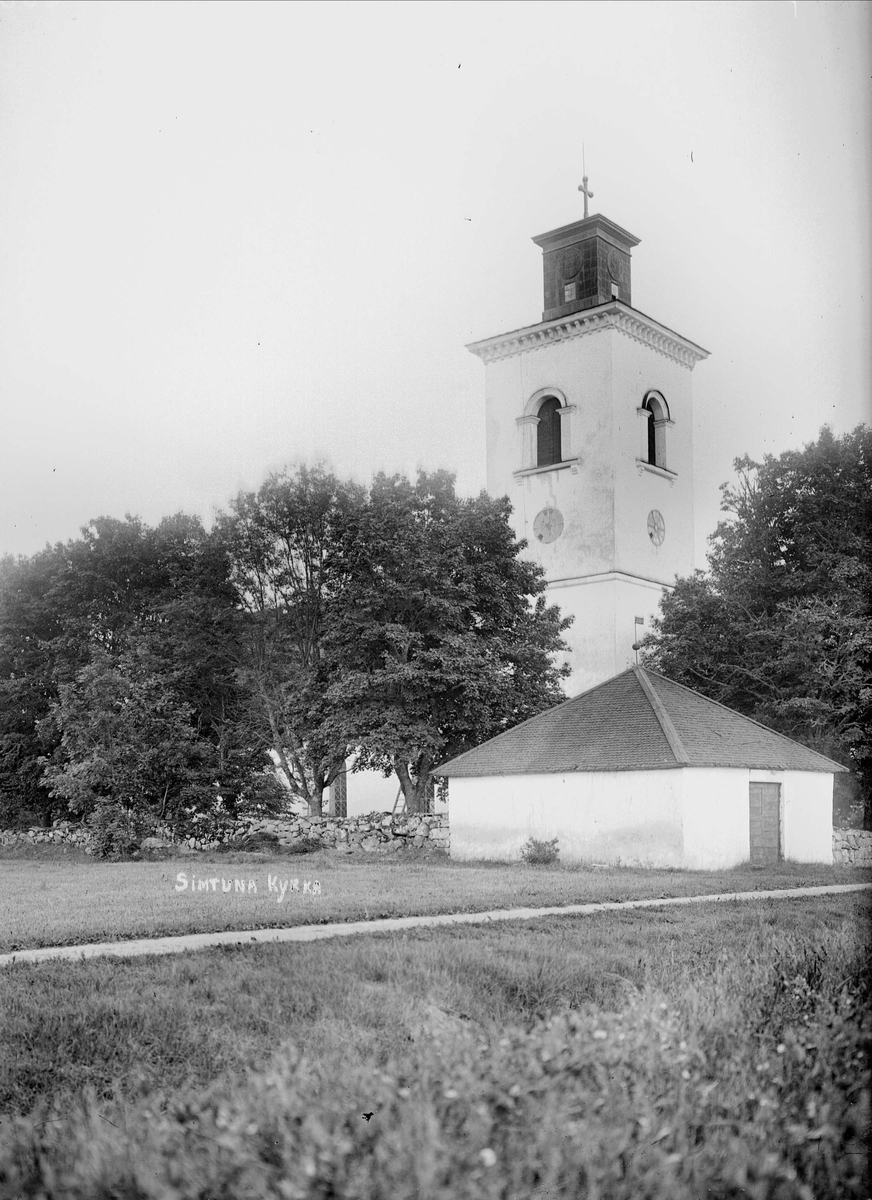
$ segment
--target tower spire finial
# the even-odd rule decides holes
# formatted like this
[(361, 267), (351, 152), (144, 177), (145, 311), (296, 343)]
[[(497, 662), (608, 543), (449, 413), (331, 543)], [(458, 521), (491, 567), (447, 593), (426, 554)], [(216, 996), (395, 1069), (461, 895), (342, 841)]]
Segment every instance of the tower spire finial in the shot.
[(584, 194), (584, 218), (589, 217), (588, 204), (588, 200), (593, 198), (594, 193), (587, 188), (588, 178), (586, 174), (585, 154), (583, 145), (583, 182), (577, 189)]

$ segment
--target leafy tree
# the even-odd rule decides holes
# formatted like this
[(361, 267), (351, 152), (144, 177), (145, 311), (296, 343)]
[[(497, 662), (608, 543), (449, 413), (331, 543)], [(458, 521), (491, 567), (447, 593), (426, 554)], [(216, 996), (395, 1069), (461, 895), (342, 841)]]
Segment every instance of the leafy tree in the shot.
[(328, 690), (338, 668), (325, 647), (325, 613), (331, 582), (328, 560), (340, 504), (351, 510), (362, 501), (362, 489), (341, 481), (321, 467), (303, 468), (270, 476), (257, 493), (241, 493), (216, 523), (216, 534), (231, 564), (231, 576), (244, 617), (239, 652), (239, 674), (247, 691), (251, 729), (259, 744), (273, 753), (292, 796), (306, 803), (310, 815), (321, 815), (324, 791), (343, 769), (350, 747), (335, 723), (329, 724)]
[(722, 510), (729, 514), (712, 535), (708, 572), (677, 580), (674, 591), (663, 598), (660, 621), (645, 642), (645, 660), (655, 668), (721, 702), (763, 722), (853, 768), (864, 797), (866, 827), (872, 827), (872, 611), (872, 429), (861, 426), (838, 439), (825, 427), (814, 444), (756, 463), (746, 456), (736, 460), (737, 483), (722, 486)]
[(154, 532), (155, 551), (161, 565), (162, 579), (149, 601), (130, 644), (146, 646), (156, 669), (173, 695), (189, 708), (191, 724), (213, 767), (214, 781), (230, 814), (254, 801), (256, 790), (259, 802), (271, 804), (263, 773), (270, 765), (260, 738), (251, 724), (249, 695), (238, 668), (245, 630), (238, 611), (237, 594), (230, 578), (231, 565), (218, 537), (206, 535), (199, 521), (181, 514), (162, 521)]
[(177, 817), (186, 804), (201, 806), (211, 802), (212, 765), (205, 746), (193, 728), (190, 706), (173, 695), (144, 647), (113, 657), (100, 648), (72, 683), (63, 684), (45, 722), (56, 725), (60, 735), (53, 761), (44, 760), (44, 780), (54, 796), (64, 799), (70, 812), (85, 817), (107, 803), (151, 818), (152, 822)]
[(60, 770), (72, 765), (81, 743), (75, 738), (62, 739), (70, 707), (60, 701), (62, 687), (82, 684), (82, 670), (92, 663), (120, 665), (146, 654), (166, 698), (183, 713), (213, 774), (213, 779), (231, 810), (267, 762), (248, 732), (246, 695), (237, 676), (235, 645), (241, 635), (227, 557), (197, 519), (178, 514), (152, 529), (136, 519), (99, 518), (84, 529), (80, 538), (26, 559), (6, 559), (0, 567), (0, 794), (4, 801), (2, 819), (20, 821), (38, 815), (48, 822), (66, 796), (62, 788), (48, 784), (41, 757)]
[(168, 590), (177, 564), (167, 560), (174, 550), (178, 559), (181, 538), (162, 535), (177, 522), (190, 521), (185, 540), (190, 541), (199, 522), (183, 517), (167, 519), (159, 532), (128, 514), (125, 520), (100, 516), (81, 529), (81, 537), (61, 548), (67, 567), (62, 592), (54, 596), (58, 612), (62, 614), (65, 639), (79, 648), (101, 647), (111, 654), (123, 650), (129, 630), (143, 628), (152, 618), (153, 603)]
[(59, 805), (44, 785), (39, 758), (56, 750), (60, 734), (55, 724), (43, 721), (58, 696), (58, 683), (73, 680), (96, 646), (117, 650), (125, 629), (129, 628), (146, 601), (149, 575), (155, 573), (155, 555), (143, 553), (148, 533), (139, 521), (101, 518), (82, 530), (82, 538), (44, 550), (29, 558), (5, 559), (0, 570), (0, 793), (4, 798), (4, 819), (23, 820), (37, 816), (49, 823)]
[(559, 699), (561, 674), (551, 661), (566, 623), (544, 602), (542, 572), (521, 560), (507, 520), (508, 501), (457, 499), (451, 475), (377, 479), (369, 494), (319, 468), (272, 476), (257, 493), (241, 494), (208, 536), (196, 519), (177, 514), (152, 529), (135, 519), (99, 518), (83, 530), (81, 538), (28, 559), (0, 565), (0, 785), (14, 814), (41, 812), (48, 820), (60, 801), (77, 813), (101, 812), (101, 828), (117, 832), (113, 803), (144, 820), (211, 803), (216, 781), (229, 807), (250, 797), (268, 750), (275, 753), (292, 793), (319, 815), (324, 792), (354, 751), (358, 764), (397, 772), (410, 809), (419, 808), (432, 766)]
[(52, 600), (58, 580), (64, 573), (62, 549), (47, 549), (29, 558), (4, 557), (0, 562), (0, 826), (15, 822), (42, 821), (49, 825), (57, 804), (42, 784), (39, 757), (47, 750), (39, 731), (39, 722), (46, 717), (56, 693), (55, 680), (57, 644), (63, 624)]
[(65, 799), (72, 814), (88, 814), (99, 801), (116, 800), (129, 809), (143, 805), (160, 817), (166, 815), (188, 784), (198, 779), (194, 767), (202, 761), (202, 750), (198, 747), (189, 707), (168, 693), (164, 680), (141, 655), (126, 653), (114, 658), (99, 649), (72, 683), (60, 685), (58, 697), (47, 719), (58, 724), (62, 763), (46, 763), (45, 776), (55, 794)]
[(565, 648), (560, 635), (569, 622), (544, 601), (545, 578), (540, 568), (519, 557), (524, 544), (515, 541), (509, 522), (508, 500), (457, 498), (452, 474), (420, 472), (415, 483), (399, 476), (378, 475), (365, 502), (345, 503), (329, 563), (336, 587), (330, 594), (326, 651), (342, 670), (327, 692), (332, 708), (329, 721), (340, 739), (359, 748), (355, 769), (373, 768), (397, 775), (409, 812), (421, 811), (431, 769), (439, 763), (564, 698), (559, 683), (568, 670), (554, 665), (554, 653)]

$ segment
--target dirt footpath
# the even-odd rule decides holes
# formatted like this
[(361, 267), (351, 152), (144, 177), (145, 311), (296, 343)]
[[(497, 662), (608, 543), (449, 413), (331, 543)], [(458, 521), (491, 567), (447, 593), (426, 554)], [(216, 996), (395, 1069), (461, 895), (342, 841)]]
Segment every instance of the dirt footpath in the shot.
[(0, 956), (0, 967), (18, 963), (32, 963), (53, 960), (81, 960), (100, 956), (125, 957), (178, 953), (220, 946), (288, 942), (310, 942), (325, 939), (457, 924), (486, 924), (491, 922), (534, 919), (543, 917), (591, 915), (609, 911), (667, 907), (704, 903), (740, 902), (754, 900), (804, 898), (872, 889), (871, 883), (859, 883), (682, 897), (648, 899), (536, 908), (522, 908), (472, 913), (414, 916), (320, 925), (306, 925), (272, 929), (193, 934), (116, 942), (22, 950)]

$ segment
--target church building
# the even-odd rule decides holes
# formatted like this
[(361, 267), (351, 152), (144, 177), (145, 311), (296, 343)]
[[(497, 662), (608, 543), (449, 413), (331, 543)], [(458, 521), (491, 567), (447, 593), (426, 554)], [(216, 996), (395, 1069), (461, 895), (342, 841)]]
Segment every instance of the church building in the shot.
[(515, 533), (545, 572), (550, 599), (575, 620), (567, 632), (570, 699), (436, 768), (448, 780), (452, 858), (516, 859), (527, 839), (559, 841), (561, 861), (716, 869), (750, 861), (764, 865), (784, 859), (832, 863), (832, 794), (838, 764), (636, 663), (636, 644), (657, 614), (663, 592), (694, 569), (692, 370), (708, 351), (631, 307), (631, 252), (640, 240), (607, 218), (585, 213), (584, 219), (533, 238), (543, 251), (544, 309), (540, 323), (469, 345), (486, 366), (487, 484), (490, 494), (510, 496)]
[[(585, 217), (532, 239), (542, 249), (544, 296), (541, 322), (467, 346), (485, 365), (486, 441), (486, 487), (491, 496), (510, 498), (515, 535), (529, 543), (525, 552), (546, 570), (548, 599), (574, 620), (565, 635), (571, 672), (565, 686), (570, 696), (605, 681), (635, 662), (634, 643), (649, 629), (664, 590), (694, 569), (692, 370), (709, 352), (631, 306), (631, 254), (639, 239), (603, 215), (587, 215), (587, 177), (583, 183)], [(341, 779), (329, 798), (332, 812), (361, 812), (391, 807), (397, 794), (397, 781), (366, 772)]]
[(631, 254), (639, 239), (603, 215), (588, 216), (585, 178), (585, 218), (532, 239), (543, 251), (544, 304), (540, 323), (484, 339), (467, 347), (485, 364), (487, 491), (494, 496), (508, 496), (513, 506), (513, 527), (547, 575), (549, 599), (575, 620), (566, 635), (572, 672), (566, 687), (570, 695), (598, 684), (634, 662), (633, 644), (649, 628), (664, 589), (694, 569), (692, 370), (709, 352), (631, 306)]
[(516, 859), (526, 839), (559, 840), (562, 861), (715, 869), (751, 860), (762, 865), (785, 859), (831, 863), (833, 778), (840, 765), (637, 664), (637, 643), (649, 628), (665, 591), (694, 570), (694, 516), (692, 370), (709, 352), (631, 306), (631, 254), (639, 239), (603, 215), (587, 215), (587, 178), (583, 219), (533, 238), (543, 253), (544, 302), (541, 322), (473, 343), (467, 348), (485, 364), (487, 490), (511, 500), (513, 531), (545, 573), (548, 598), (574, 620), (567, 633), (570, 699), (434, 769), (448, 779), (452, 858)]

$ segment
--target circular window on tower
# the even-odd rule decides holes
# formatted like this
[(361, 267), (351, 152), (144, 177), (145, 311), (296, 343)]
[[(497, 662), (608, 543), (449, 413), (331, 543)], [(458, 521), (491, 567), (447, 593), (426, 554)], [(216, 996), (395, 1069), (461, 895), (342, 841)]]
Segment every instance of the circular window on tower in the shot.
[(650, 539), (655, 546), (659, 546), (663, 543), (665, 536), (665, 522), (661, 513), (657, 510), (651, 510), (648, 515), (647, 522), (648, 535)]
[(564, 521), (561, 513), (557, 508), (549, 507), (540, 511), (535, 518), (533, 524), (534, 535), (540, 542), (547, 543), (553, 542), (563, 533)]

